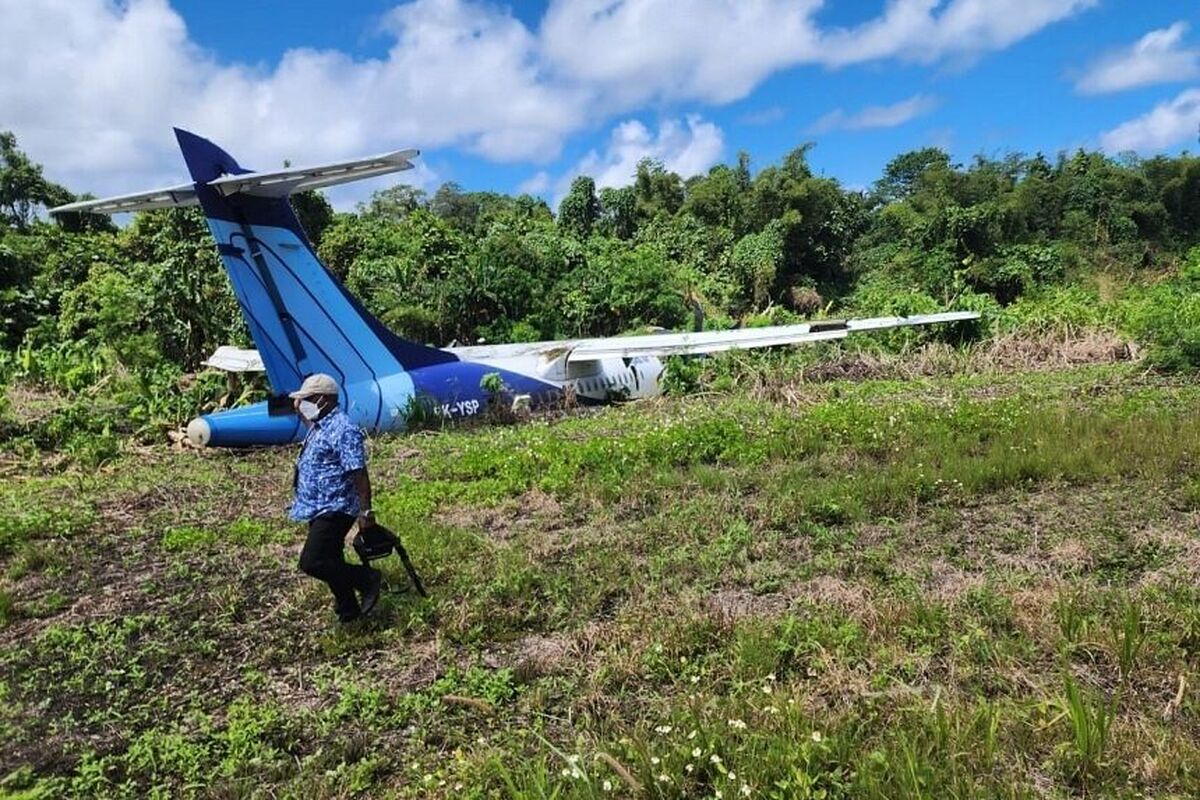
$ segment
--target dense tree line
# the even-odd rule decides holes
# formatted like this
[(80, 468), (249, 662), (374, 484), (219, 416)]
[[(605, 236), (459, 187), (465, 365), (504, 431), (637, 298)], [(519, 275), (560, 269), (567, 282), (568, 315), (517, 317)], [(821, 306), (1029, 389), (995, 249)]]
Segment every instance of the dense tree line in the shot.
[[(326, 263), (388, 324), (404, 335), (437, 344), (621, 333), (650, 325), (677, 327), (691, 324), (693, 306), (700, 305), (710, 325), (734, 325), (812, 315), (837, 300), (870, 312), (890, 299), (942, 307), (988, 294), (1002, 305), (1076, 270), (1114, 263), (1148, 269), (1184, 251), (1200, 237), (1200, 160), (1191, 156), (1113, 159), (1094, 152), (976, 159), (968, 165), (954, 164), (943, 150), (928, 148), (897, 156), (869, 192), (845, 190), (836, 180), (813, 174), (805, 145), (753, 175), (747, 155), (686, 180), (648, 159), (639, 164), (630, 186), (600, 189), (587, 175), (576, 178), (556, 214), (539, 198), (467, 191), (449, 182), (431, 196), (403, 184), (378, 192), (354, 213), (335, 214), (319, 194), (295, 197), (297, 212)], [(161, 358), (190, 369), (218, 344), (242, 337), (240, 318), (201, 218), (194, 210), (143, 213), (119, 231), (107, 219), (83, 216), (49, 224), (39, 210), (72, 199), (69, 191), (46, 180), (6, 132), (0, 138), (0, 286), (4, 308), (0, 342), (7, 349), (84, 340), (113, 349), (128, 366), (147, 365)]]
[[(822, 313), (913, 313), (952, 307), (999, 309), (1039, 291), (1105, 269), (1148, 274), (1179, 264), (1188, 249), (1200, 243), (1200, 159), (1188, 155), (1114, 158), (1095, 152), (978, 157), (963, 166), (935, 147), (894, 157), (869, 191), (854, 191), (812, 171), (807, 144), (754, 173), (747, 155), (686, 180), (651, 160), (640, 162), (629, 186), (597, 188), (591, 177), (579, 176), (555, 212), (538, 198), (469, 191), (449, 182), (430, 195), (403, 184), (378, 192), (353, 213), (335, 213), (322, 196), (310, 193), (292, 198), (297, 213), (324, 261), (382, 320), (402, 335), (435, 344), (511, 341), (632, 332), (651, 326), (688, 327), (701, 315), (709, 327), (787, 322)], [(19, 374), (76, 389), (118, 368), (136, 377), (143, 395), (177, 382), (219, 344), (249, 341), (202, 216), (194, 209), (142, 213), (121, 229), (105, 218), (79, 214), (48, 222), (43, 209), (74, 199), (70, 191), (47, 180), (8, 132), (0, 138), (0, 356), (17, 364)], [(1192, 302), (1185, 280), (1171, 302)], [(1158, 319), (1163, 336), (1185, 336)]]

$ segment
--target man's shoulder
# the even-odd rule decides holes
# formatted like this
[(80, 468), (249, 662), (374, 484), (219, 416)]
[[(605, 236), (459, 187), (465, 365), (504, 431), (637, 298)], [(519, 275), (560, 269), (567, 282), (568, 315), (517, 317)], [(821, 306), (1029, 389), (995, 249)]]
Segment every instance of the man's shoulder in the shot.
[(359, 425), (351, 419), (343, 409), (337, 408), (328, 415), (325, 429), (326, 435), (335, 440), (341, 439), (348, 434), (357, 437), (365, 437), (365, 433)]

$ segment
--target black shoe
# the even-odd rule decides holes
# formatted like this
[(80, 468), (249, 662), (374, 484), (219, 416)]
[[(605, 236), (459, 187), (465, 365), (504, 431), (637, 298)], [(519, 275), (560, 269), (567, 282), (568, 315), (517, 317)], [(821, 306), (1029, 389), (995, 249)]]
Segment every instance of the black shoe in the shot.
[(380, 596), (382, 581), (382, 572), (376, 569), (371, 569), (367, 587), (363, 594), (361, 604), (361, 614), (364, 616), (370, 612), (376, 605)]
[(339, 624), (344, 625), (357, 621), (363, 616), (359, 612), (347, 615), (338, 615), (338, 620)]

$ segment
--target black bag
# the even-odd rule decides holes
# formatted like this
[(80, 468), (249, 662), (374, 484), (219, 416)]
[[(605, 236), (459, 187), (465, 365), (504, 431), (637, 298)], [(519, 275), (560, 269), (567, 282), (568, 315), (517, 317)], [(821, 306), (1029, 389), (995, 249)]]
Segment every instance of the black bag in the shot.
[(352, 542), (352, 545), (365, 566), (371, 562), (388, 556), (395, 550), (417, 592), (423, 597), (428, 597), (421, 581), (406, 551), (395, 533), (377, 523), (365, 530), (360, 527)]

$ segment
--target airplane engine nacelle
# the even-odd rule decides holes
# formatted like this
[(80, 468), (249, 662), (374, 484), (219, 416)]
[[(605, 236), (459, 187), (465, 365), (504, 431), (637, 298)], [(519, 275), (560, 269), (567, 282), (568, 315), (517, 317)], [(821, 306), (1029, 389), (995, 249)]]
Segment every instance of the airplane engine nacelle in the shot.
[(300, 418), (294, 414), (274, 415), (268, 414), (268, 405), (265, 401), (246, 406), (202, 416), (191, 420), (187, 427), (187, 435), (191, 443), (196, 446), (240, 447), (291, 443), (302, 439), (305, 430)]

